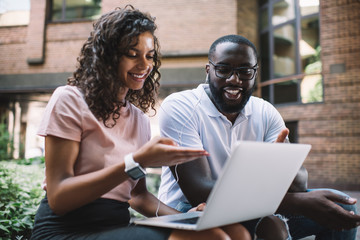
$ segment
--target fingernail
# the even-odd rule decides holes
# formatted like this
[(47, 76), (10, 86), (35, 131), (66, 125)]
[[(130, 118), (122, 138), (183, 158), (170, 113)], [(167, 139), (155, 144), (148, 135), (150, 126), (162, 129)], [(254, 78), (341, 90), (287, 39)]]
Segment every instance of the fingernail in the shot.
[(354, 211), (350, 211), (350, 214), (355, 215)]

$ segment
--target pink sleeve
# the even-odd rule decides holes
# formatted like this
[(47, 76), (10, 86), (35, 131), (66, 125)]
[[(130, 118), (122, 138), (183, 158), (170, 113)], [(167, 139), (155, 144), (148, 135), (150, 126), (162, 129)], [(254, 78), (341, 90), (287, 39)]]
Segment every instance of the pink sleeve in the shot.
[(48, 103), (48, 104), (45, 110), (43, 118), (38, 131), (38, 135), (43, 136), (50, 135), (67, 139), (75, 141), (80, 141), (82, 132), (82, 109), (85, 103), (79, 91), (75, 91), (75, 87), (65, 86), (56, 89)]

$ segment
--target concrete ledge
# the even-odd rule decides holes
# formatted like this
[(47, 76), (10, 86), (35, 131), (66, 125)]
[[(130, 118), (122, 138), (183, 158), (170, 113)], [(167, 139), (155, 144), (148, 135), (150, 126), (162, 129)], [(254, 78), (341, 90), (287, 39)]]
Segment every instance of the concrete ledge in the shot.
[(10, 93), (33, 92), (49, 92), (53, 91), (56, 87), (67, 84), (67, 78), (73, 75), (69, 72), (64, 72), (62, 73), (48, 73), (26, 74), (20, 74), (0, 75), (0, 93)]

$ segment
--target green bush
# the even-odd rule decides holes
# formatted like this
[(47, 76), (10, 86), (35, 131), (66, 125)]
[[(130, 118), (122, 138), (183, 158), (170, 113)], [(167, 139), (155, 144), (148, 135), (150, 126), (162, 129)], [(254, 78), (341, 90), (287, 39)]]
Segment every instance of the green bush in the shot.
[[(24, 240), (30, 237), (35, 214), (41, 200), (44, 196), (44, 192), (41, 188), (41, 183), (44, 176), (44, 164), (25, 165), (19, 164), (14, 161), (0, 161), (0, 239), (20, 239)], [(23, 163), (27, 163), (30, 161), (23, 161)]]
[(45, 162), (45, 158), (43, 157), (33, 157), (35, 158), (22, 159), (16, 160), (16, 163), (22, 165), (31, 165), (44, 164)]
[(7, 124), (5, 124), (3, 119), (1, 119), (0, 122), (0, 159), (10, 159), (12, 151), (13, 145), (13, 140), (7, 129)]
[[(41, 189), (41, 185), (44, 175), (44, 157), (37, 158), (5, 161), (0, 161), (0, 240), (14, 239), (25, 240), (29, 239), (31, 234), (31, 230), (33, 226), (34, 217), (41, 200), (44, 196), (45, 192)], [(160, 181), (160, 176), (157, 174), (147, 174), (147, 184), (148, 190), (156, 196)], [(130, 208), (130, 213), (133, 218), (141, 218), (143, 216)]]

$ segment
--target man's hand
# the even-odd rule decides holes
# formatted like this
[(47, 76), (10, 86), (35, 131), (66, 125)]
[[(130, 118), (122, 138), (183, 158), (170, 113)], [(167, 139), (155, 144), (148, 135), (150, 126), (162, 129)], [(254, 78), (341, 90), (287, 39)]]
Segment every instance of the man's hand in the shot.
[(354, 228), (360, 225), (360, 215), (355, 215), (354, 212), (350, 212), (344, 209), (340, 206), (335, 203), (347, 204), (352, 205), (356, 203), (356, 199), (341, 195), (335, 193), (330, 191), (324, 190), (317, 190), (304, 193), (295, 193), (298, 202), (293, 205), (297, 206), (299, 211), (297, 213), (305, 216), (313, 220), (326, 227), (331, 228), (337, 230), (349, 229)]
[(276, 140), (274, 141), (277, 143), (281, 143), (285, 142), (286, 138), (287, 137), (289, 133), (289, 129), (287, 128), (286, 128), (282, 130), (279, 134)]
[[(308, 177), (308, 173), (305, 167), (302, 166), (298, 172), (288, 191), (291, 192), (303, 192), (307, 190)], [(276, 143), (281, 143), (285, 142), (286, 138), (287, 137), (289, 133), (289, 129), (288, 128), (284, 128), (279, 134), (275, 142)]]
[(197, 206), (192, 208), (187, 212), (203, 211), (204, 211), (205, 207), (206, 207), (206, 203), (201, 203)]

